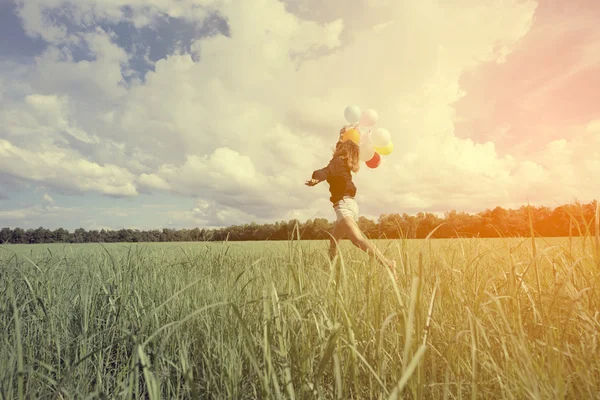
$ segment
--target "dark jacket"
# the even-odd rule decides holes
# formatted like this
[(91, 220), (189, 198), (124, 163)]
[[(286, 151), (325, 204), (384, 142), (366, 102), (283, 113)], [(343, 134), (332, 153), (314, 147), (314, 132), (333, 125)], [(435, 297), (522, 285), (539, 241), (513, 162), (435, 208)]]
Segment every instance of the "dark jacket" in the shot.
[(355, 197), (357, 189), (352, 181), (351, 171), (344, 160), (335, 156), (325, 168), (313, 172), (312, 179), (320, 181), (327, 181), (330, 186), (329, 190), (331, 194), (330, 201), (334, 204), (339, 201), (345, 196), (351, 197)]

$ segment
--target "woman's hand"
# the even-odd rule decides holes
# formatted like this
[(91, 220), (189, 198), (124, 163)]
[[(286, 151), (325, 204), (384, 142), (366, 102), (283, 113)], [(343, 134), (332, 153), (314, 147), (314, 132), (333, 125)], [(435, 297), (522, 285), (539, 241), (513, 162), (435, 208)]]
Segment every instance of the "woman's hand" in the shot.
[(314, 186), (318, 184), (319, 182), (319, 181), (315, 179), (311, 179), (307, 181), (304, 183), (308, 186)]

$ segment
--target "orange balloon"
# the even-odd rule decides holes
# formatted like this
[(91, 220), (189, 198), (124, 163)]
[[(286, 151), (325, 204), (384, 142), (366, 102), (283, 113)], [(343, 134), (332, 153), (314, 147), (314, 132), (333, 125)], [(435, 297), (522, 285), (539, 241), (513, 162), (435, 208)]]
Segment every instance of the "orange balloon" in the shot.
[(356, 129), (353, 128), (345, 131), (342, 137), (342, 141), (350, 140), (357, 144), (358, 146), (360, 143), (360, 132)]

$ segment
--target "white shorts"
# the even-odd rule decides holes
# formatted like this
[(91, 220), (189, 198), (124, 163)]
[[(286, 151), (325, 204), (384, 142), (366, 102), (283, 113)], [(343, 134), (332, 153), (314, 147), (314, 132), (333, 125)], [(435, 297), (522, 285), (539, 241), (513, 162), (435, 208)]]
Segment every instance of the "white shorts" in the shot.
[(354, 198), (350, 197), (344, 197), (343, 199), (337, 202), (333, 205), (336, 215), (338, 222), (345, 217), (352, 217), (356, 221), (358, 221), (359, 215), (359, 209), (357, 204)]

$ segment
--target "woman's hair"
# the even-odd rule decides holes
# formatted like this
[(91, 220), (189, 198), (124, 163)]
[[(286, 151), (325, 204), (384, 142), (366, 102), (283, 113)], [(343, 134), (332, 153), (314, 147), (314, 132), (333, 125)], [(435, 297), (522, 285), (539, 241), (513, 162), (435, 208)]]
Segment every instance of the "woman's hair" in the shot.
[(347, 165), (349, 169), (355, 173), (359, 171), (360, 166), (360, 162), (359, 158), (360, 150), (359, 146), (351, 140), (347, 140), (345, 141), (338, 141), (338, 142), (334, 151), (333, 157), (337, 157), (346, 160)]

